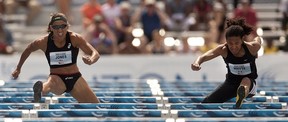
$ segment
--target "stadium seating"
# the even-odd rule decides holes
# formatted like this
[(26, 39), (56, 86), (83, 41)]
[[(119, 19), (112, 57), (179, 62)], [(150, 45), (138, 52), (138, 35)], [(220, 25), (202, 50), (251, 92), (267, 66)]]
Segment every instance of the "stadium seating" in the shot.
[[(49, 21), (49, 17), (50, 13), (54, 12), (58, 9), (52, 3), (46, 4), (46, 0), (38, 0), (43, 4), (41, 14), (37, 17), (33, 23), (33, 26), (24, 26), (24, 21), (26, 17), (24, 13), (20, 14), (12, 15), (6, 18), (11, 18), (16, 21), (20, 21), (17, 23), (7, 24), (7, 26), (13, 33), (14, 39), (15, 37), (15, 42), (14, 46), (16, 47), (17, 51), (22, 52), (28, 43), (37, 38), (45, 34), (46, 34), (46, 26)], [(254, 0), (252, 7), (256, 10), (259, 20), (257, 26), (263, 29), (263, 38), (272, 38), (276, 40), (280, 40), (278, 38), (286, 34), (281, 30), (281, 20), (283, 16), (279, 10), (279, 6), (280, 0)], [(195, 37), (203, 37), (205, 33), (204, 31), (198, 31), (178, 32), (170, 31), (165, 34), (166, 37), (172, 37), (179, 38), (188, 36)], [(72, 5), (71, 10), (73, 14), (73, 18), (81, 18), (80, 8), (83, 3), (88, 0), (79, 1), (73, 0), (74, 4)], [(81, 24), (82, 19), (75, 19), (70, 29), (76, 32), (80, 33), (84, 32)], [(230, 17), (232, 16), (232, 1), (227, 0), (228, 10), (227, 16)], [(129, 0), (133, 6), (137, 6), (140, 2), (133, 0)], [(104, 0), (99, 0), (100, 4), (104, 2)], [(211, 2), (213, 0), (207, 0)]]

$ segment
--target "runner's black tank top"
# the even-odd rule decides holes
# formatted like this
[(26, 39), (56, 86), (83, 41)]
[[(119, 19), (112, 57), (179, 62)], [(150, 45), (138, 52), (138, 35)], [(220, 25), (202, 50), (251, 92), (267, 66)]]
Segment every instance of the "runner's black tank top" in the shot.
[(74, 47), (71, 42), (70, 37), (69, 31), (68, 33), (67, 31), (66, 38), (66, 42), (64, 46), (60, 48), (57, 47), (54, 42), (52, 38), (52, 34), (51, 32), (48, 36), (47, 48), (45, 54), (50, 67), (51, 68), (56, 68), (68, 66), (77, 63), (77, 59), (79, 50), (79, 48)]
[(256, 63), (255, 65), (255, 60), (257, 57), (252, 55), (249, 50), (245, 44), (242, 44), (243, 49), (244, 47), (245, 54), (241, 57), (235, 57), (229, 49), (227, 45), (226, 44), (227, 50), (227, 56), (225, 59), (223, 56), (224, 62), (225, 60), (227, 71), (228, 69), (227, 78), (242, 78), (246, 77), (250, 78), (255, 79), (258, 77)]

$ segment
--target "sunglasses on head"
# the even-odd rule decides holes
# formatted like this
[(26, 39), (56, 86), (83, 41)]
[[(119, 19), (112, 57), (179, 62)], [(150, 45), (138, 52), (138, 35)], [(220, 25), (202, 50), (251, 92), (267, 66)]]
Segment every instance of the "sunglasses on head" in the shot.
[(60, 29), (65, 29), (67, 26), (67, 24), (64, 24), (60, 25), (52, 25), (52, 28), (57, 30)]

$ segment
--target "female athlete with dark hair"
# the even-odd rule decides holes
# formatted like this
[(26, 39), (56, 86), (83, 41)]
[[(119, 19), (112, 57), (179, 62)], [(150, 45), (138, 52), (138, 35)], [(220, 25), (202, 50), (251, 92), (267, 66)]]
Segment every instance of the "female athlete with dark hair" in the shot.
[(225, 82), (222, 84), (214, 91), (203, 100), (202, 103), (221, 103), (225, 102), (230, 99), (236, 97), (236, 108), (240, 108), (243, 101), (246, 97), (251, 97), (255, 95), (256, 91), (256, 83), (255, 79), (258, 77), (255, 61), (258, 51), (261, 47), (261, 41), (260, 37), (256, 37), (253, 41), (249, 42), (245, 41), (245, 36), (247, 36), (253, 31), (252, 27), (247, 25), (244, 19), (228, 19), (227, 22), (225, 38), (226, 38), (226, 42), (217, 46), (217, 47), (208, 51), (202, 55), (198, 57), (195, 61), (191, 66), (192, 70), (197, 71), (201, 69), (200, 65), (205, 62), (215, 58), (219, 56), (222, 56), (226, 64), (227, 71), (226, 78)]
[(90, 65), (94, 63), (98, 60), (100, 56), (98, 52), (87, 42), (78, 34), (74, 32), (68, 30), (68, 23), (67, 19), (64, 14), (60, 13), (53, 13), (48, 26), (48, 34), (36, 40), (29, 44), (22, 54), (20, 59), (15, 70), (12, 74), (12, 77), (17, 78), (21, 72), (21, 68), (25, 61), (29, 56), (33, 52), (40, 49), (44, 52), (50, 67), (50, 74), (48, 78), (47, 82), (42, 83), (41, 81), (37, 81), (33, 86), (34, 94), (34, 102), (40, 102), (42, 94), (46, 94), (49, 92), (59, 95), (65, 92), (69, 93), (80, 103), (99, 103), (98, 99), (86, 82), (79, 71), (77, 64), (77, 59), (79, 48), (86, 54), (82, 57), (83, 63)]

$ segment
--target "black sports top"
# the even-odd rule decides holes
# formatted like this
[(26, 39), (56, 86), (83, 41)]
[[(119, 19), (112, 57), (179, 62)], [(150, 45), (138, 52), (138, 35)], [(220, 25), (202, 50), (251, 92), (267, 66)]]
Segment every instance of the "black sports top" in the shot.
[(255, 79), (258, 77), (257, 70), (255, 62), (256, 56), (253, 56), (250, 52), (245, 44), (242, 44), (242, 48), (243, 47), (245, 52), (244, 56), (240, 57), (236, 57), (232, 54), (227, 45), (226, 45), (228, 53), (226, 58), (223, 57), (224, 61), (225, 61), (227, 70), (228, 70), (227, 77), (228, 78), (241, 78), (246, 77), (250, 78)]
[(59, 48), (55, 45), (53, 40), (52, 38), (52, 34), (51, 32), (48, 36), (47, 48), (45, 54), (50, 67), (51, 68), (56, 68), (68, 66), (73, 64), (77, 63), (77, 59), (79, 50), (79, 48), (73, 47), (72, 43), (71, 42), (69, 32), (67, 32), (66, 37), (66, 42), (64, 46), (60, 48)]

